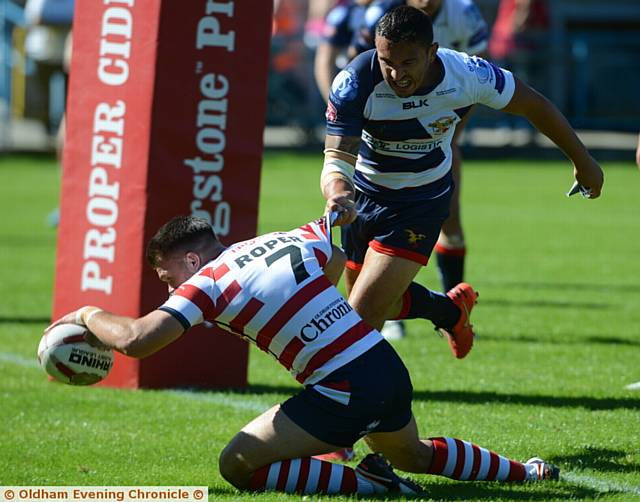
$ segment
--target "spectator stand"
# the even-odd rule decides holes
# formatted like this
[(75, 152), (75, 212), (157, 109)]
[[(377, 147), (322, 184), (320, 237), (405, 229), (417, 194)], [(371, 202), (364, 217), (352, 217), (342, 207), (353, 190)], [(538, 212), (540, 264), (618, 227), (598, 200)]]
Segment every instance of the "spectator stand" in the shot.
[(640, 52), (640, 3), (636, 0), (619, 0), (605, 3), (594, 0), (565, 0), (552, 3), (550, 13), (550, 60), (548, 81), (550, 98), (564, 111), (575, 127), (594, 129), (637, 131), (639, 125), (640, 103), (637, 99), (637, 83), (640, 79), (640, 67), (637, 63), (637, 57)]
[(25, 23), (24, 8), (10, 0), (0, 2), (0, 151), (6, 150), (10, 142), (10, 125), (12, 116), (19, 114), (24, 110), (24, 96), (25, 66), (24, 53)]

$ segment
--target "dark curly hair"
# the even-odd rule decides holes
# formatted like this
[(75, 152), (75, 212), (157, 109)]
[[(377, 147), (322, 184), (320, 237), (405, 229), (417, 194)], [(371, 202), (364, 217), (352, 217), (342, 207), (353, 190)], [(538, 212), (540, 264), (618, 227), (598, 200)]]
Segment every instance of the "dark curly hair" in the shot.
[(409, 6), (403, 5), (395, 8), (385, 14), (378, 23), (376, 29), (376, 36), (382, 37), (395, 43), (400, 42), (410, 42), (423, 44), (428, 47), (433, 43), (433, 28), (431, 18), (425, 13), (419, 9)]
[(159, 229), (149, 242), (146, 251), (146, 260), (152, 267), (156, 267), (159, 259), (162, 257), (166, 257), (178, 252), (184, 252), (191, 251), (202, 252), (211, 246), (216, 244), (217, 238), (210, 224), (205, 220), (201, 218), (192, 216), (178, 216), (173, 218)]

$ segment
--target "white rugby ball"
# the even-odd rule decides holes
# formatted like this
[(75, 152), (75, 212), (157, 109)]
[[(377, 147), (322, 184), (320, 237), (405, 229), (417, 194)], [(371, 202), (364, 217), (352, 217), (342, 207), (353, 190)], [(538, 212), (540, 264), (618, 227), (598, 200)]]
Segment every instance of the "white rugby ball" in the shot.
[(40, 364), (47, 374), (61, 382), (72, 385), (89, 385), (94, 384), (102, 380), (107, 376), (113, 365), (114, 356), (112, 351), (95, 348), (85, 341), (84, 336), (87, 331), (86, 327), (73, 324), (62, 324), (55, 327), (43, 335), (38, 348), (37, 356)]

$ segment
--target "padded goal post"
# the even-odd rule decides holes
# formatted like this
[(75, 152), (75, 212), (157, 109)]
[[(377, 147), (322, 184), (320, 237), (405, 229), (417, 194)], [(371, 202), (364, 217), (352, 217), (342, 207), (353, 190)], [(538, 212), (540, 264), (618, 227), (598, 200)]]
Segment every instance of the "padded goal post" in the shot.
[[(138, 317), (163, 303), (168, 291), (144, 261), (145, 244), (158, 228), (173, 216), (190, 214), (209, 219), (222, 242), (232, 243), (256, 235), (272, 9), (272, 1), (208, 0), (77, 0), (75, 9), (61, 198), (61, 219), (58, 237), (54, 305), (54, 319), (85, 304), (96, 305), (119, 314)], [(104, 385), (127, 387), (239, 387), (247, 384), (247, 343), (211, 327), (198, 327), (148, 359), (136, 360), (118, 354), (113, 370)]]

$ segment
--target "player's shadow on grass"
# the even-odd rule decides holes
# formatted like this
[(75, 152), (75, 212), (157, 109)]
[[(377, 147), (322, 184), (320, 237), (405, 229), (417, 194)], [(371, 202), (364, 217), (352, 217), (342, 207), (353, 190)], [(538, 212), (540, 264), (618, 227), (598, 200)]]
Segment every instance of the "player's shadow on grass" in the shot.
[(592, 446), (586, 446), (577, 452), (569, 455), (555, 455), (548, 460), (561, 465), (569, 465), (573, 468), (584, 469), (592, 469), (601, 472), (632, 472), (637, 473), (640, 469), (640, 465), (637, 463), (626, 461), (630, 456), (628, 451), (617, 450)]
[[(429, 497), (436, 500), (539, 500), (544, 501), (552, 499), (560, 500), (565, 499), (577, 500), (594, 498), (600, 493), (591, 488), (563, 483), (550, 482), (536, 485), (532, 490), (532, 485), (516, 483), (474, 482), (440, 483), (433, 481), (429, 484), (422, 483)], [(425, 478), (412, 477), (415, 481), (419, 482)]]
[(47, 325), (51, 323), (51, 317), (32, 317), (10, 316), (0, 316), (0, 324), (45, 324)]
[(623, 338), (594, 335), (588, 336), (581, 335), (573, 337), (542, 338), (537, 336), (501, 334), (501, 335), (480, 334), (478, 337), (480, 341), (488, 341), (524, 343), (531, 343), (559, 345), (578, 345), (582, 346), (590, 344), (599, 345), (615, 345), (640, 347), (640, 340), (635, 340)]
[(569, 291), (574, 293), (578, 291), (588, 291), (592, 292), (605, 293), (614, 291), (620, 293), (629, 293), (640, 294), (640, 285), (636, 284), (621, 284), (611, 283), (607, 284), (579, 283), (571, 283), (567, 282), (563, 283), (549, 282), (522, 282), (514, 281), (510, 282), (498, 281), (482, 281), (482, 283), (477, 285), (480, 288), (484, 286), (494, 287), (492, 286), (526, 290), (540, 290)]
[(482, 299), (482, 306), (502, 308), (543, 308), (574, 309), (603, 310), (612, 308), (612, 305), (606, 303), (586, 302), (571, 300), (545, 300), (541, 299), (533, 300), (520, 300), (494, 299)]
[(414, 401), (427, 401), (475, 404), (486, 404), (490, 403), (538, 406), (558, 408), (585, 408), (591, 410), (611, 410), (624, 409), (637, 410), (640, 406), (640, 398), (629, 398), (578, 396), (564, 396), (544, 395), (506, 394), (484, 391), (461, 391), (457, 390), (443, 391), (414, 390)]
[[(584, 408), (592, 410), (611, 410), (624, 409), (637, 410), (640, 406), (640, 398), (599, 397), (581, 396), (526, 395), (524, 394), (500, 393), (485, 391), (471, 391), (449, 390), (442, 391), (414, 390), (413, 397), (414, 401), (463, 403), (470, 404), (508, 404), (566, 408)], [(274, 394), (293, 395), (300, 391), (301, 387), (282, 385), (255, 384), (240, 390), (231, 390), (232, 393), (247, 394)]]

